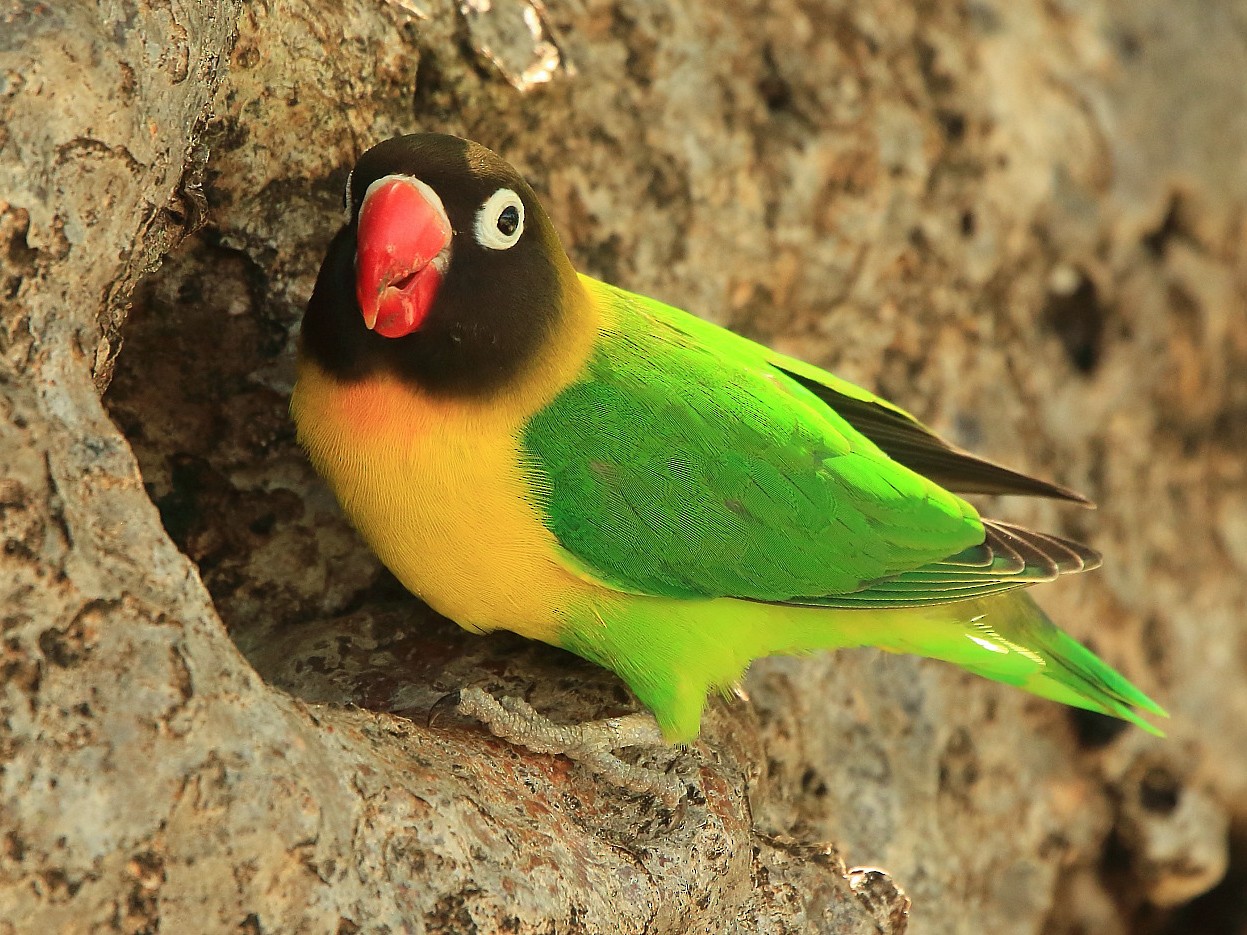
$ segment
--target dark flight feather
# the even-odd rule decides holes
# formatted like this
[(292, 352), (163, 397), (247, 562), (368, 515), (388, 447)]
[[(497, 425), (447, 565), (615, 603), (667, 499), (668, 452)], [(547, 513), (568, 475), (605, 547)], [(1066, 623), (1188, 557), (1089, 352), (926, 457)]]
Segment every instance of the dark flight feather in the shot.
[(783, 372), (822, 400), (893, 459), (954, 493), (1034, 496), (1065, 500), (1089, 507), (1094, 506), (1089, 499), (1061, 485), (1035, 478), (983, 459), (957, 448), (902, 412), (873, 401), (853, 398), (817, 381), (780, 367)]

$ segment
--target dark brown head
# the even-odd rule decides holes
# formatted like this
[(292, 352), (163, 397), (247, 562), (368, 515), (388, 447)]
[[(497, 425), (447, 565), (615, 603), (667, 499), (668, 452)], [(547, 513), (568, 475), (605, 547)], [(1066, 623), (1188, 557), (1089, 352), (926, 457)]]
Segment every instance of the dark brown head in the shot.
[(498, 387), (521, 370), (557, 325), (567, 289), (574, 288), (574, 273), (552, 226), (531, 188), (507, 162), (479, 144), (440, 134), (416, 134), (386, 140), (364, 153), (349, 176), (346, 194), (348, 222), (331, 243), (302, 324), (302, 352), (339, 379), (354, 380), (387, 371), (434, 393), (481, 394)]

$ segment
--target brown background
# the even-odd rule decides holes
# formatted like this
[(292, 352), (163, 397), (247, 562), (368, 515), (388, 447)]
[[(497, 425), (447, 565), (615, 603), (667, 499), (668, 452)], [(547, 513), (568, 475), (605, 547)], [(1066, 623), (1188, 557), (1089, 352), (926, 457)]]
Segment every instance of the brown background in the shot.
[[(518, 0), (297, 0), (206, 5), (185, 1), (19, 3), (0, 16), (0, 915), (0, 931), (210, 932), (902, 932), (898, 886), (913, 900), (912, 933), (1247, 932), (1247, 81), (1247, 4), (1153, 0), (929, 2), (551, 0), (543, 12)], [(424, 710), (442, 694), (471, 681), (522, 694), (561, 719), (624, 711), (631, 703), (614, 678), (563, 654), (506, 637), (474, 639), (426, 612), (378, 568), (296, 449), (284, 407), (293, 376), (292, 339), (355, 156), (378, 138), (419, 128), (467, 134), (500, 151), (530, 174), (581, 269), (722, 322), (888, 394), (964, 445), (1090, 493), (1098, 512), (1018, 501), (985, 504), (999, 515), (1083, 538), (1107, 554), (1104, 570), (1039, 592), (1051, 614), (1172, 710), (1165, 742), (926, 662), (865, 651), (757, 664), (746, 685), (752, 701), (713, 704), (702, 741), (675, 765), (702, 793), (678, 823), (560, 760), (520, 753), (453, 719), (426, 728)]]

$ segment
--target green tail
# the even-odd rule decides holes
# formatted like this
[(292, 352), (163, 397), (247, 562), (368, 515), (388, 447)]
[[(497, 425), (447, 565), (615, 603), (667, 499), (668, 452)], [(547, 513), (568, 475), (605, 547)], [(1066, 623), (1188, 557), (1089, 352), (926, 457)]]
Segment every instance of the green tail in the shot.
[(894, 652), (915, 654), (950, 662), (982, 676), (1021, 688), (1048, 699), (1123, 719), (1159, 737), (1164, 733), (1143, 718), (1137, 709), (1161, 717), (1168, 717), (1166, 711), (1081, 644), (1058, 629), (1025, 591), (1012, 592), (928, 608), (880, 611), (843, 611), (836, 614), (836, 638), (828, 640), (825, 628), (820, 639), (810, 630), (805, 631), (812, 648), (872, 645)]

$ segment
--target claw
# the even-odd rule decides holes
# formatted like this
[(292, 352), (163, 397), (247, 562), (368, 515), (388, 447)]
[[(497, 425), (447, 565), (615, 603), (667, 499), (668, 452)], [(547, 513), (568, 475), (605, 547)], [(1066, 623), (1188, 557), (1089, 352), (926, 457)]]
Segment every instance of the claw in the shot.
[(454, 709), (461, 714), (482, 721), (495, 736), (536, 753), (562, 754), (581, 764), (614, 785), (634, 793), (654, 795), (671, 813), (680, 814), (686, 787), (670, 771), (662, 772), (624, 762), (612, 752), (623, 747), (663, 745), (661, 730), (651, 714), (636, 714), (580, 724), (565, 725), (555, 724), (536, 712), (522, 699), (511, 697), (497, 698), (475, 687), (461, 691)]
[(461, 690), (456, 690), (439, 698), (430, 708), (428, 712), (425, 727), (433, 728), (438, 717), (450, 712), (458, 712), (458, 707), (460, 703), (462, 694)]

